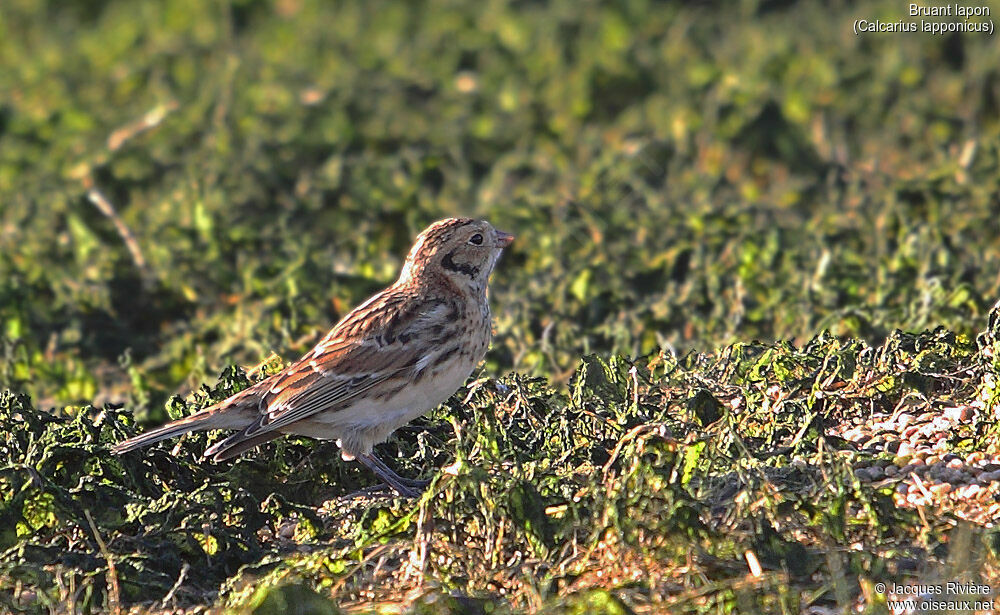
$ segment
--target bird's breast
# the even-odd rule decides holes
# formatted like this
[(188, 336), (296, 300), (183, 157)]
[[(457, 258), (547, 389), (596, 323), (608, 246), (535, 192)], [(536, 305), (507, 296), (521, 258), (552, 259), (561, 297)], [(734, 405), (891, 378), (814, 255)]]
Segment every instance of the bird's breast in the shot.
[(413, 370), (381, 384), (366, 395), (360, 396), (349, 405), (335, 412), (319, 413), (309, 420), (351, 430), (364, 430), (377, 427), (377, 432), (386, 436), (399, 427), (426, 413), (448, 399), (468, 378), (485, 353), (477, 340), (468, 340), (464, 343), (455, 342), (431, 349), (419, 359)]
[[(423, 340), (427, 347), (412, 366), (353, 400), (349, 405), (332, 412), (320, 412), (287, 431), (315, 437), (341, 440), (344, 452), (352, 455), (363, 454), (371, 450), (373, 445), (385, 440), (392, 432), (441, 404), (463, 385), (483, 358), (488, 348), (491, 335), (491, 326), (488, 306), (469, 305), (455, 322), (452, 330), (438, 339)], [(407, 343), (421, 343), (418, 338)]]

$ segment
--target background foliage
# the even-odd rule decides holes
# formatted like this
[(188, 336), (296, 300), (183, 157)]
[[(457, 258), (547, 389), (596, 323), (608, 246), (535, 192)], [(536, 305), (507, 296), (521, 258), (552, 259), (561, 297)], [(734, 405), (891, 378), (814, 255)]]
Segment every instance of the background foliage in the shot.
[[(464, 524), (490, 562), (484, 570), (421, 568), (406, 578), (442, 588), (438, 601), (509, 596), (513, 605), (570, 609), (565, 571), (582, 564), (564, 545), (624, 557), (601, 533), (608, 527), (650, 561), (675, 562), (689, 541), (703, 545), (718, 575), (707, 575), (699, 608), (749, 599), (735, 581), (744, 544), (776, 531), (789, 544), (852, 544), (841, 528), (810, 542), (780, 523), (733, 524), (751, 534), (729, 543), (721, 526), (701, 517), (690, 485), (725, 475), (717, 459), (739, 458), (725, 433), (682, 445), (687, 421), (651, 451), (637, 452), (679, 406), (704, 419), (704, 401), (738, 394), (707, 388), (712, 362), (753, 341), (812, 366), (844, 340), (848, 354), (899, 346), (899, 333), (943, 326), (952, 333), (934, 355), (941, 364), (968, 370), (963, 395), (990, 400), (995, 363), (972, 343), (1000, 289), (1000, 46), (986, 35), (853, 35), (854, 18), (903, 19), (904, 3), (884, 2), (427, 1), (410, 3), (289, 0), (163, 0), (158, 2), (6, 0), (0, 10), (0, 379), (7, 465), (0, 472), (3, 562), (0, 587), (16, 599), (26, 588), (56, 605), (84, 586), (79, 602), (105, 609), (110, 590), (92, 524), (116, 554), (123, 602), (162, 601), (185, 565), (194, 570), (170, 597), (180, 605), (239, 603), (238, 580), (251, 573), (305, 579), (307, 590), (362, 599), (367, 586), (355, 576), (375, 544), (402, 536), (396, 562), (445, 548), (433, 541)], [(360, 487), (369, 479), (353, 467), (319, 461), (336, 455), (326, 446), (289, 441), (223, 469), (196, 461), (204, 437), (161, 446), (147, 458), (109, 459), (104, 445), (136, 430), (132, 420), (158, 422), (246, 384), (246, 375), (229, 367), (297, 357), (351, 307), (393, 280), (414, 235), (429, 222), (450, 215), (478, 215), (519, 236), (491, 285), (497, 336), (483, 374), (508, 377), (477, 389), (467, 406), (458, 398), (392, 443), (411, 472), (428, 474), (464, 454), (471, 464), (429, 500), (323, 513), (317, 503)], [(813, 395), (783, 429), (763, 408), (762, 390), (795, 374), (732, 380), (769, 433), (753, 435), (769, 450), (813, 410)], [(874, 515), (879, 501), (846, 478), (834, 496), (817, 485), (807, 518), (839, 496), (836, 510)], [(803, 575), (771, 579), (774, 605), (817, 587)], [(847, 562), (850, 591), (860, 592), (859, 575), (878, 576), (873, 558)], [(907, 533), (876, 514), (868, 547)], [(584, 608), (619, 608), (620, 594), (576, 594)], [(623, 578), (582, 585), (608, 589), (638, 583), (647, 597), (672, 590)], [(878, 395), (890, 410), (913, 383), (901, 378)], [(892, 375), (912, 358), (884, 354), (871, 373)], [(275, 539), (286, 518), (295, 518), (294, 548)], [(666, 369), (691, 351), (694, 379)], [(621, 511), (646, 510), (652, 530)], [(532, 563), (510, 573), (514, 549)], [(925, 531), (920, 553), (932, 551), (939, 538)], [(819, 458), (841, 477), (845, 460)], [(616, 449), (636, 459), (606, 466)], [(632, 357), (647, 380), (631, 384)], [(984, 423), (975, 446), (992, 450)], [(566, 505), (559, 520), (538, 510)], [(717, 386), (733, 376), (719, 366)], [(496, 479), (511, 462), (519, 471)]]

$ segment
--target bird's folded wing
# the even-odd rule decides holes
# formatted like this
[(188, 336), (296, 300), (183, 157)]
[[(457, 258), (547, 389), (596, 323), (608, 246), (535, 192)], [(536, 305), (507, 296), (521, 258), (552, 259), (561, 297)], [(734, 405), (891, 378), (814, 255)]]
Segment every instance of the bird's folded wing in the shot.
[[(327, 337), (274, 381), (261, 400), (261, 415), (242, 434), (247, 438), (278, 429), (322, 411), (334, 412), (349, 405), (351, 401), (392, 380), (409, 380), (430, 364), (432, 356), (450, 336), (458, 313), (456, 307), (443, 301), (402, 301), (396, 297), (390, 295), (376, 297), (350, 314), (334, 328)], [(365, 322), (355, 322), (363, 317)]]

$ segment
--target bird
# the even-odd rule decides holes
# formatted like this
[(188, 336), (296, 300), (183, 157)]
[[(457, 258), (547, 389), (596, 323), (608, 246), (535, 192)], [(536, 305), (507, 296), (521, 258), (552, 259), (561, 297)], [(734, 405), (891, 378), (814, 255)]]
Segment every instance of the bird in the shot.
[(433, 223), (418, 235), (395, 282), (348, 313), (309, 351), (279, 372), (207, 408), (122, 442), (111, 449), (119, 455), (189, 432), (216, 429), (236, 432), (208, 448), (203, 455), (221, 463), (266, 442), (287, 434), (337, 441), (344, 461), (358, 460), (402, 497), (416, 498), (427, 481), (408, 480), (399, 476), (373, 453), (373, 446), (386, 440), (395, 430), (443, 403), (465, 382), (485, 356), (493, 334), (488, 295), (488, 281), (504, 249), (515, 239), (513, 235), (495, 229), (488, 221), (468, 218), (449, 218)]

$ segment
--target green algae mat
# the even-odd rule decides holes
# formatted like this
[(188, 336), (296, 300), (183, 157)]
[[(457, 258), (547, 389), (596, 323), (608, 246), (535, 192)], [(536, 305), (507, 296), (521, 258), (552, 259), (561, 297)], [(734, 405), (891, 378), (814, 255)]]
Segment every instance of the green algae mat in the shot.
[[(907, 3), (568, 1), (425, 2), (9, 0), (0, 9), (0, 613), (804, 613), (987, 612), (1000, 597), (1000, 307), (1000, 44), (978, 31), (855, 33), (856, 23), (909, 21)], [(447, 403), (398, 432), (377, 450), (402, 476), (432, 479), (422, 498), (404, 501), (373, 489), (373, 476), (341, 460), (335, 443), (280, 439), (222, 465), (200, 458), (221, 433), (195, 434), (117, 458), (108, 448), (143, 429), (194, 412), (263, 378), (307, 350), (347, 311), (394, 279), (415, 234), (433, 220), (456, 215), (480, 216), (517, 236), (490, 285), (496, 336), (486, 362)]]

